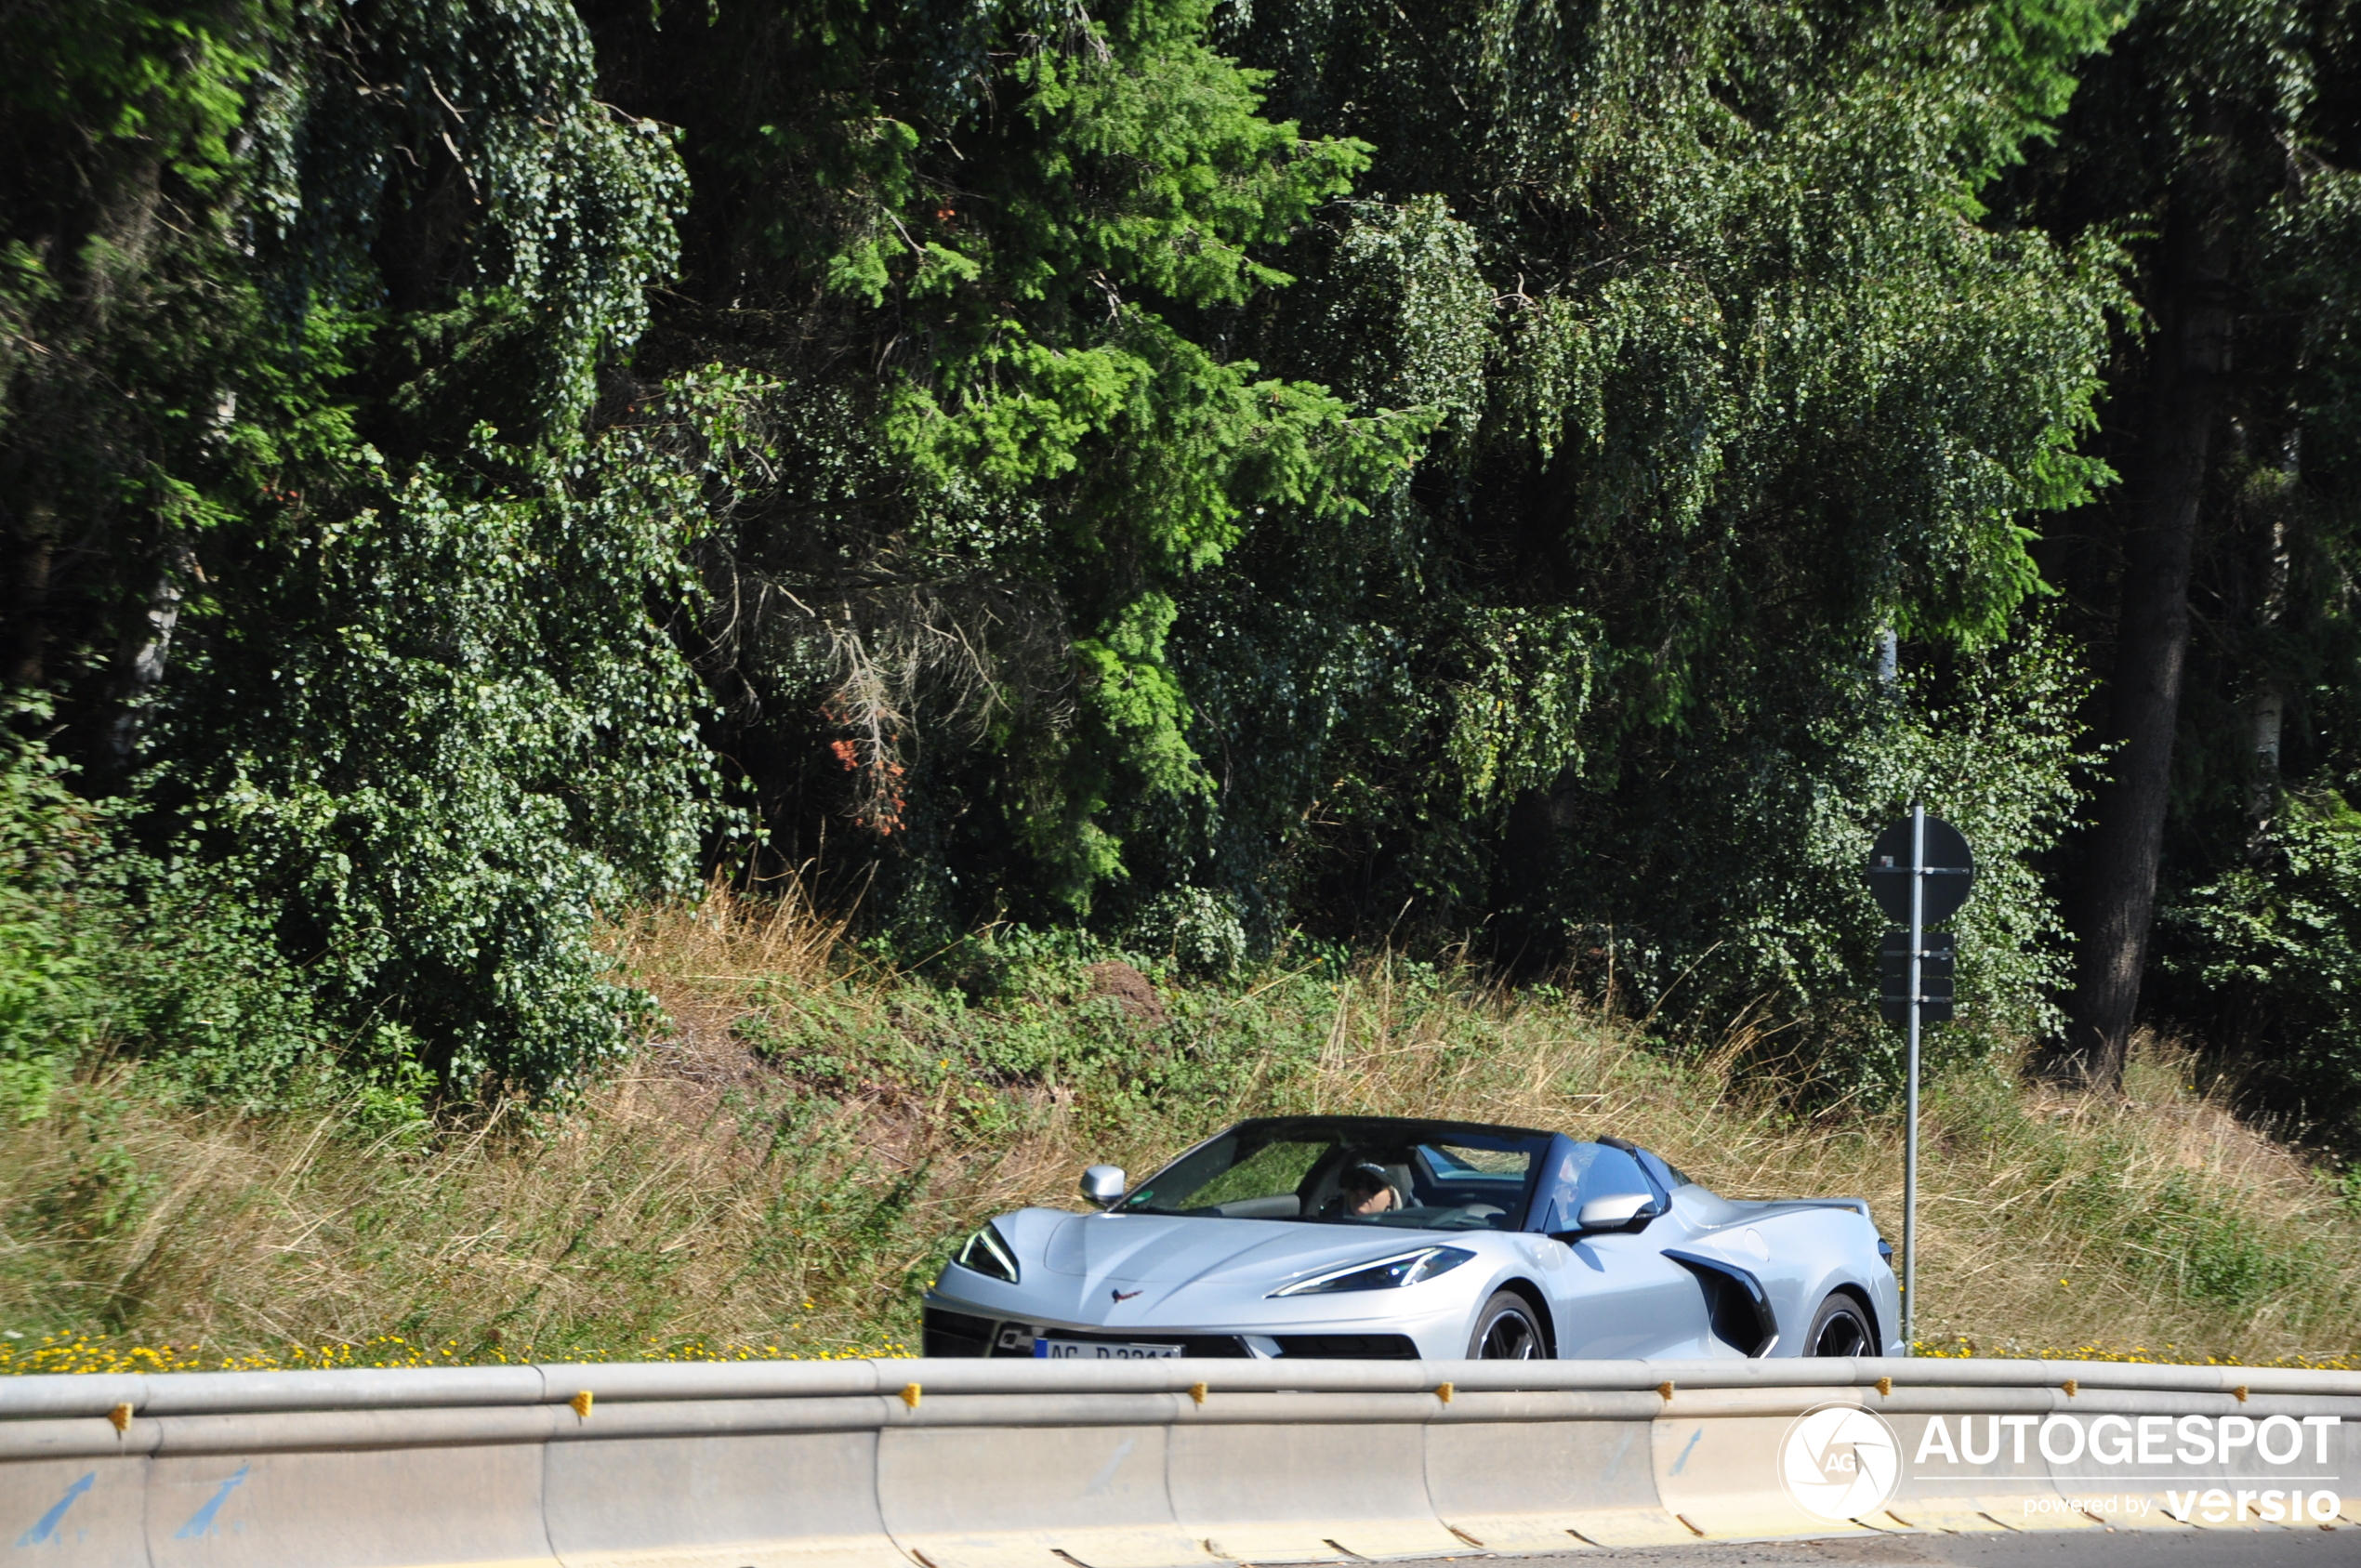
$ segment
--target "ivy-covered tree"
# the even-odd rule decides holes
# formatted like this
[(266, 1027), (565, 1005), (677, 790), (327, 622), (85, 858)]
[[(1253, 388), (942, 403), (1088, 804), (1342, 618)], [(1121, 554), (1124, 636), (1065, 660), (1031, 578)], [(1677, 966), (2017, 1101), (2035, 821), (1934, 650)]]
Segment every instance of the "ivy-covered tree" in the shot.
[(59, 699), (54, 735), (86, 793), (114, 795), (123, 829), (116, 1034), (170, 1050), (196, 1082), (266, 1095), (298, 1064), (332, 1057), (398, 1085), (430, 1075), (451, 1088), (562, 1087), (627, 1044), (643, 1003), (608, 981), (587, 938), (595, 907), (678, 886), (694, 873), (710, 816), (693, 682), (666, 628), (694, 590), (682, 554), (705, 523), (737, 394), (726, 378), (641, 389), (622, 372), (650, 283), (672, 266), (681, 176), (668, 134), (596, 100), (587, 34), (560, 0), (11, 7), (0, 94), (7, 125), (0, 506), (10, 532), (12, 681)]

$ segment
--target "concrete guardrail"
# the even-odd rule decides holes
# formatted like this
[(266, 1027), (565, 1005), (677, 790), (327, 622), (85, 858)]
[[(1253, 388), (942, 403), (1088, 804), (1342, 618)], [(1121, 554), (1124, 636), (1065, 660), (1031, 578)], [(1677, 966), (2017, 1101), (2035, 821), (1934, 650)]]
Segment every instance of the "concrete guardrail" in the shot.
[(994, 1360), (544, 1365), (463, 1369), (0, 1378), (0, 1541), (10, 1561), (82, 1565), (300, 1565), (304, 1568), (1208, 1568), (1219, 1560), (1260, 1563), (1938, 1530), (2308, 1528), (2361, 1526), (2361, 1374), (2079, 1363), (1858, 1360), (1778, 1362), (1382, 1363), (1188, 1360), (1089, 1364)]

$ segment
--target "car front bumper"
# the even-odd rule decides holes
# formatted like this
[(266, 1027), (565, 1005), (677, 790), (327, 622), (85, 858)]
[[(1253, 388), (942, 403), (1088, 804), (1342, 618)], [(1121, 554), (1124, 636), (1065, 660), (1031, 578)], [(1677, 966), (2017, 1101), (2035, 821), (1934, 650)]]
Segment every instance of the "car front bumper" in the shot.
[(1457, 1307), (1407, 1321), (1275, 1322), (1239, 1325), (1198, 1324), (1125, 1326), (1060, 1321), (1018, 1308), (989, 1306), (947, 1296), (938, 1289), (928, 1293), (924, 1301), (922, 1351), (928, 1356), (1034, 1357), (1038, 1339), (1046, 1336), (1107, 1345), (1178, 1345), (1184, 1356), (1233, 1359), (1442, 1359), (1464, 1355), (1468, 1313)]

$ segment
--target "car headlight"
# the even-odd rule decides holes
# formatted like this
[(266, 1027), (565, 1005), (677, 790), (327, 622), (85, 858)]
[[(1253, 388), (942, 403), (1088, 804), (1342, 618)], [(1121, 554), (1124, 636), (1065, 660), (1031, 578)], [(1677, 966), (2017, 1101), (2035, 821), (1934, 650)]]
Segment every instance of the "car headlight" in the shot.
[(1312, 1277), (1271, 1293), (1272, 1298), (1394, 1288), (1418, 1284), (1450, 1271), (1475, 1257), (1471, 1251), (1450, 1246), (1429, 1246), (1375, 1262), (1360, 1264)]
[(954, 1258), (959, 1265), (983, 1275), (1014, 1284), (1019, 1281), (1020, 1272), (1014, 1251), (994, 1224), (987, 1223), (970, 1237)]

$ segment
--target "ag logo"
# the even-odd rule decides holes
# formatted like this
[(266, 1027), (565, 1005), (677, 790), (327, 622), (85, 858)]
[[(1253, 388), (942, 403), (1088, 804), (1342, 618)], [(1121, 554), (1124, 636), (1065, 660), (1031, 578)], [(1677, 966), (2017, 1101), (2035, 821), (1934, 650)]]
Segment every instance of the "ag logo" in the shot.
[(1875, 1413), (1853, 1405), (1827, 1404), (1807, 1412), (1790, 1425), (1781, 1442), (1778, 1457), (1782, 1482), (1790, 1497), (1808, 1513), (1831, 1522), (1853, 1520), (1875, 1511), (1891, 1498), (1900, 1477), (1899, 1441), (1893, 1428)]

